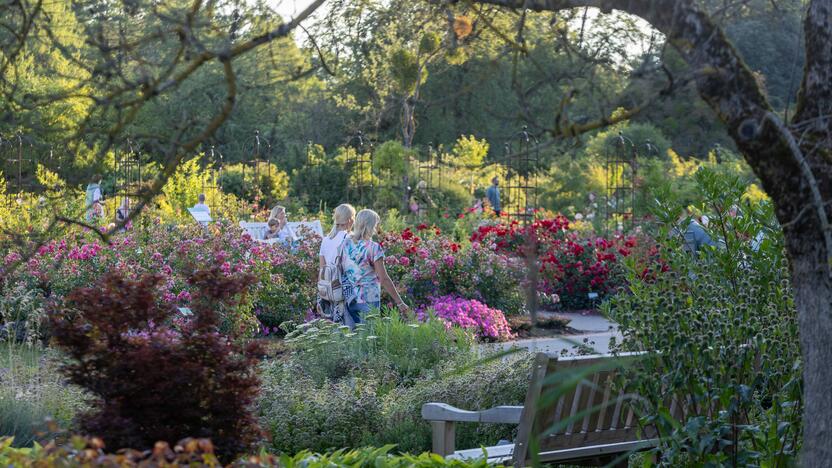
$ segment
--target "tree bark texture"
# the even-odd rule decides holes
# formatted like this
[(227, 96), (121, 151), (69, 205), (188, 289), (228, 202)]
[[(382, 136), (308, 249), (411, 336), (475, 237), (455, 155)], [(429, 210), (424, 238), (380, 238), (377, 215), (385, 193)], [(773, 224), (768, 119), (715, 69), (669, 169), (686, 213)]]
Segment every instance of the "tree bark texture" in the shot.
[(832, 255), (832, 231), (829, 221), (832, 198), (832, 132), (830, 128), (832, 109), (832, 0), (810, 0), (804, 24), (806, 63), (795, 114), (791, 122), (785, 124), (774, 114), (762, 88), (721, 29), (690, 0), (477, 0), (477, 2), (538, 11), (555, 11), (570, 8), (592, 6), (606, 12), (617, 9), (643, 18), (664, 34), (668, 42), (679, 52), (695, 74), (695, 81), (699, 94), (717, 114), (774, 203), (778, 219), (784, 230), (798, 315), (804, 379), (804, 437), (801, 465), (808, 467), (828, 466), (832, 461), (832, 313), (830, 275), (830, 259)]

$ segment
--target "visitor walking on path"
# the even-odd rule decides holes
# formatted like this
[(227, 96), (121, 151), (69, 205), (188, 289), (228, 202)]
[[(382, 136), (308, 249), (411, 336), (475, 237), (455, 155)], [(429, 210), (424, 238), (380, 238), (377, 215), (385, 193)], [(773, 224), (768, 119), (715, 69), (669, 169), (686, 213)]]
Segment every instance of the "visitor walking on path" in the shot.
[(355, 208), (349, 204), (341, 204), (334, 210), (333, 219), (333, 227), (329, 234), (322, 239), (319, 255), (320, 272), (319, 277), (319, 293), (317, 303), (317, 309), (320, 315), (339, 323), (343, 323), (352, 328), (354, 324), (350, 316), (346, 311), (343, 301), (337, 302), (322, 298), (320, 285), (323, 280), (327, 294), (334, 288), (340, 287), (340, 275), (336, 263), (342, 245), (354, 224), (356, 212)]
[(95, 174), (86, 189), (86, 199), (85, 203), (86, 215), (86, 219), (88, 222), (92, 222), (103, 217), (103, 207), (101, 203), (102, 196), (101, 189), (102, 176), (98, 174)]
[(496, 176), (491, 179), (492, 184), (486, 191), (486, 196), (489, 202), (497, 217), (501, 216), (501, 208), (499, 186), (499, 180), (497, 176)]
[(343, 245), (342, 263), (344, 296), (348, 312), (355, 324), (361, 323), (369, 310), (380, 308), (381, 287), (391, 296), (397, 308), (404, 311), (409, 309), (400, 296), (388, 274), (384, 262), (384, 253), (380, 245), (371, 239), (378, 229), (380, 221), (379, 215), (372, 210), (364, 209), (357, 214), (351, 235), (345, 238)]

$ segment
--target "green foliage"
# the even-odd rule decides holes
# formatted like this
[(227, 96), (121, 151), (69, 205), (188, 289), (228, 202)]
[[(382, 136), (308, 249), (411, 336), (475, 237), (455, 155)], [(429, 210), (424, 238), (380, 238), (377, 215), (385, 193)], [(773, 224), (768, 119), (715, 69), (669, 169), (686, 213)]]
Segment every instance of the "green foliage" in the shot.
[(405, 172), (407, 168), (407, 162), (408, 152), (400, 142), (392, 140), (380, 145), (375, 151), (373, 155), (374, 169), (376, 169), (386, 176), (395, 177), (401, 177)]
[[(606, 158), (609, 153), (616, 155), (620, 153), (620, 157), (624, 159), (628, 158), (632, 155), (626, 148), (622, 149), (621, 145), (617, 144), (619, 133), (632, 142), (638, 152), (639, 157), (648, 159), (653, 158), (663, 159), (671, 145), (660, 129), (649, 123), (630, 123), (614, 126), (597, 134), (588, 141), (586, 147), (586, 153), (601, 158)], [(653, 150), (648, 150), (647, 146), (648, 142), (652, 145)]]
[(489, 150), (489, 144), (486, 139), (479, 140), (473, 135), (461, 135), (454, 145), (451, 152), (454, 164), (472, 170), (481, 166)]
[(377, 382), (368, 377), (357, 376), (353, 379), (319, 382), (303, 373), (303, 369), (273, 361), (263, 365), (261, 371), (262, 384), (259, 411), (263, 426), (271, 435), (270, 444), (273, 450), (284, 453), (291, 453), (301, 450), (325, 451), (345, 447), (358, 447), (368, 444), (381, 422), (381, 403), (376, 391)]
[[(697, 207), (711, 217), (709, 233), (719, 246), (705, 249), (695, 259), (681, 246), (688, 221), (678, 221), (684, 208), (677, 198), (661, 197), (654, 213), (662, 224), (657, 237), (661, 244), (659, 254), (667, 272), (629, 267), (629, 294), (620, 294), (611, 300), (605, 311), (619, 324), (624, 337), (622, 349), (657, 351), (637, 372), (635, 390), (645, 397), (645, 414), (660, 415), (644, 422), (656, 422), (663, 440), (659, 450), (665, 463), (703, 465), (762, 463), (771, 466), (794, 457), (799, 452), (801, 405), (800, 361), (796, 316), (783, 240), (774, 220), (772, 208), (767, 203), (747, 204), (742, 202), (745, 187), (737, 176), (721, 176), (709, 169), (700, 169), (695, 176), (703, 203)], [(680, 426), (670, 419), (668, 406), (672, 396), (691, 396), (690, 417)], [(735, 218), (728, 216), (732, 205), (740, 206), (740, 215)]]
[(185, 209), (194, 205), (197, 203), (198, 195), (203, 192), (208, 175), (200, 166), (201, 154), (180, 165), (172, 176), (167, 181), (162, 190), (164, 197), (162, 204), (162, 210), (169, 213), (180, 213), (185, 212)]
[(294, 360), (319, 382), (344, 376), (356, 369), (368, 369), (376, 375), (388, 375), (394, 379), (391, 383), (408, 381), (437, 370), (439, 366), (451, 361), (465, 362), (471, 358), (474, 352), (473, 337), (457, 328), (446, 329), (441, 321), (409, 322), (396, 313), (387, 311), (382, 315), (377, 313), (368, 315), (365, 322), (357, 326), (354, 331), (324, 320), (319, 320), (302, 324), (286, 337), (294, 352)]
[(442, 39), (438, 33), (434, 32), (426, 32), (422, 37), (419, 43), (419, 55), (430, 55), (436, 52), (440, 48)]
[[(162, 464), (170, 468), (201, 466), (215, 468), (223, 466), (212, 451), (210, 442), (206, 439), (183, 439), (173, 449), (167, 444), (161, 445), (168, 452), (161, 456), (158, 451), (144, 451), (132, 450), (114, 455), (104, 453), (100, 440), (73, 436), (67, 445), (52, 444), (30, 448), (14, 448), (12, 438), (0, 438), (0, 462), (5, 466), (53, 468), (71, 466), (103, 466), (124, 467)], [(293, 456), (271, 454), (263, 450), (256, 454), (245, 455), (227, 467), (241, 467), (328, 468), (337, 466), (403, 468), (484, 468), (492, 466), (483, 460), (471, 461), (447, 460), (435, 454), (423, 453), (419, 455), (401, 454), (390, 454), (396, 446), (389, 445), (377, 448), (367, 447), (352, 450), (342, 449), (320, 454), (305, 449)]]
[(293, 172), (291, 179), (292, 197), (300, 199), (307, 210), (314, 211), (320, 210), (329, 211), (347, 199), (347, 191), (349, 179), (348, 174), (342, 163), (332, 159), (327, 159), (318, 163), (301, 167)]
[(0, 434), (14, 437), (14, 446), (29, 446), (38, 438), (38, 433), (48, 433), (50, 429), (49, 419), (61, 428), (69, 428), (76, 413), (86, 408), (86, 395), (77, 387), (65, 383), (57, 368), (59, 357), (56, 352), (34, 346), (7, 343), (0, 348), (0, 365), (4, 369), (0, 394)]
[(419, 57), (414, 53), (406, 49), (401, 48), (395, 50), (390, 54), (389, 59), (392, 75), (397, 91), (402, 94), (409, 95), (415, 91), (419, 83), (426, 80), (428, 73), (427, 68), (420, 67)]

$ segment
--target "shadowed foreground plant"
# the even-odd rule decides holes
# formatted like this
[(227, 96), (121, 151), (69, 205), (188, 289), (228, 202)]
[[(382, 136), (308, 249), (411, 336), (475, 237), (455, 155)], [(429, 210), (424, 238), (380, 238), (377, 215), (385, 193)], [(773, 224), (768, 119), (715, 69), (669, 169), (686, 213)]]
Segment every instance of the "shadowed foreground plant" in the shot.
[(94, 409), (79, 416), (79, 427), (84, 433), (104, 437), (108, 452), (127, 447), (148, 448), (158, 441), (173, 443), (187, 437), (211, 438), (219, 457), (225, 459), (250, 449), (260, 436), (259, 428), (249, 409), (258, 391), (259, 380), (254, 369), (261, 349), (254, 344), (244, 348), (218, 333), (218, 309), (232, 305), (244, 295), (253, 278), (247, 275), (225, 276), (218, 267), (193, 273), (189, 279), (193, 297), (191, 307), (193, 315), (174, 328), (172, 324), (178, 310), (156, 299), (163, 279), (160, 275), (146, 275), (134, 281), (115, 273), (107, 273), (96, 287), (78, 289), (69, 294), (64, 308), (50, 314), (54, 340), (69, 358), (62, 368), (70, 381), (88, 390), (96, 399)]

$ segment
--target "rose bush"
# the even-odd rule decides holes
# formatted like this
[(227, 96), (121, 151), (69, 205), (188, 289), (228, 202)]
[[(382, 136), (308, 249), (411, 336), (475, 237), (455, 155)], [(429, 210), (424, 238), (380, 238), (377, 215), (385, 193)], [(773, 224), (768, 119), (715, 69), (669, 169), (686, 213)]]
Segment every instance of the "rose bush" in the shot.
[(537, 256), (539, 268), (538, 291), (547, 294), (556, 294), (565, 308), (570, 309), (587, 308), (591, 303), (588, 293), (597, 293), (600, 300), (626, 283), (622, 261), (637, 252), (641, 264), (651, 257), (652, 244), (644, 238), (617, 234), (610, 237), (581, 234), (570, 229), (570, 221), (561, 214), (553, 218), (536, 220), (525, 227), (516, 221), (506, 224), (480, 226), (471, 236), (472, 248), (481, 248), (518, 258), (525, 258), (529, 253)]

